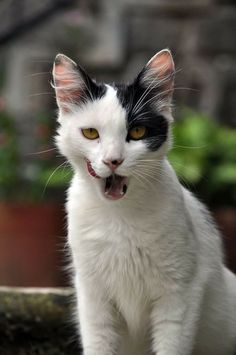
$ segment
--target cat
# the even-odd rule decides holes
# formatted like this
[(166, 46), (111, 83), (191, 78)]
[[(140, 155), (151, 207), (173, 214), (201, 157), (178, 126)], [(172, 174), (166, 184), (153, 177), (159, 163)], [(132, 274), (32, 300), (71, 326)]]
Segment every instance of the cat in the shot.
[(221, 239), (208, 210), (186, 189), (181, 185), (167, 159), (167, 153), (171, 147), (172, 102), (175, 68), (171, 52), (166, 49), (159, 52), (149, 61), (131, 84), (98, 84), (79, 66), (63, 54), (57, 54), (53, 69), (53, 81), (59, 110), (58, 115), (59, 126), (56, 138), (56, 143), (61, 153), (68, 159), (74, 170), (74, 176), (69, 189), (66, 208), (68, 215), (68, 242), (72, 258), (77, 302), (76, 320), (79, 326), (84, 355), (232, 355), (236, 347), (236, 277), (224, 266)]

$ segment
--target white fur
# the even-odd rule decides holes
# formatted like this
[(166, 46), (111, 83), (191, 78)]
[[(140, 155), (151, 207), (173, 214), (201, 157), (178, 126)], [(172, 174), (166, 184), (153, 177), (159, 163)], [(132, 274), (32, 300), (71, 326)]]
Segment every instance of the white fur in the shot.
[[(73, 260), (74, 274), (78, 305), (78, 320), (85, 355), (232, 355), (236, 344), (236, 277), (223, 266), (220, 238), (204, 206), (189, 192), (181, 186), (173, 170), (165, 157), (171, 138), (156, 152), (149, 152), (142, 141), (126, 142), (125, 110), (120, 105), (114, 89), (109, 86), (106, 95), (101, 99), (82, 106), (60, 118), (61, 125), (58, 133), (57, 142), (61, 151), (69, 160), (74, 167), (75, 173), (68, 195), (67, 211), (68, 215), (68, 237)], [(129, 184), (127, 194), (119, 201), (110, 201), (103, 196), (101, 181), (89, 175), (86, 168), (85, 157), (90, 160), (97, 174), (103, 177), (110, 176), (109, 168), (102, 163), (103, 159), (124, 159), (124, 163), (117, 169), (117, 174), (129, 176)], [(96, 127), (100, 135), (100, 140), (91, 142), (81, 135), (80, 128)]]

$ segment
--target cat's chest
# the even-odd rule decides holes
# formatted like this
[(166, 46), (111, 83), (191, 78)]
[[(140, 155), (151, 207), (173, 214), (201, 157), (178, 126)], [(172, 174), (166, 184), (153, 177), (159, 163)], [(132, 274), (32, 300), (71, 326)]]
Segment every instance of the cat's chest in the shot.
[(107, 290), (111, 298), (135, 300), (139, 298), (141, 303), (148, 298), (149, 299), (157, 298), (157, 292), (161, 291), (168, 281), (169, 277), (176, 273), (176, 258), (172, 258), (172, 253), (175, 253), (175, 246), (168, 242), (168, 234), (165, 234), (165, 223), (159, 223), (158, 218), (155, 213), (143, 216), (137, 213), (133, 214), (123, 213), (119, 215), (110, 211), (94, 210), (77, 209), (75, 214), (69, 213), (69, 243), (72, 251), (74, 264), (77, 273), (84, 279), (90, 279), (92, 285), (100, 286)]
[(72, 246), (76, 248), (76, 245), (87, 241), (97, 241), (102, 243), (107, 242), (117, 243), (122, 249), (130, 250), (130, 253), (137, 246), (142, 246), (149, 242), (149, 240), (157, 240), (158, 234), (162, 233), (161, 229), (163, 225), (157, 221), (157, 217), (154, 212), (151, 214), (145, 215), (145, 211), (129, 213), (123, 211), (119, 215), (116, 210), (98, 209), (89, 209), (78, 208), (77, 211), (69, 212), (69, 241)]
[(97, 285), (106, 289), (111, 299), (115, 299), (118, 304), (119, 308), (124, 308), (124, 313), (128, 313), (129, 304), (137, 305), (138, 309), (152, 296), (152, 290), (161, 283), (159, 266), (158, 265), (158, 252), (155, 245), (145, 246), (139, 246), (129, 240), (125, 240), (121, 241), (117, 235), (118, 240), (112, 241), (106, 240), (90, 239), (84, 240), (79, 243), (76, 263), (77, 269), (82, 278), (91, 278), (91, 283)]
[(150, 302), (161, 294), (164, 281), (164, 276), (165, 272), (162, 266), (162, 259), (161, 250), (158, 240), (158, 232), (154, 225), (150, 224), (145, 227), (142, 221), (139, 225), (137, 220), (130, 221), (104, 218), (92, 218), (87, 220), (83, 219), (73, 231), (71, 245), (76, 272), (79, 276), (80, 282), (86, 279), (96, 289), (101, 288), (106, 291), (108, 296), (121, 312), (129, 325), (129, 328), (134, 329), (138, 324), (142, 324), (146, 322)]
[(158, 230), (155, 223), (149, 220), (143, 220), (137, 217), (131, 218), (128, 216), (118, 216), (102, 214), (97, 215), (82, 216), (73, 223), (69, 233), (70, 243), (72, 251), (75, 256), (74, 260), (80, 272), (86, 275), (94, 275), (95, 282), (100, 282), (116, 293), (126, 289), (129, 293), (142, 294), (149, 284), (157, 280), (160, 272), (161, 264), (160, 246), (158, 243)]
[(117, 243), (107, 242), (99, 242), (90, 240), (81, 244), (80, 256), (77, 270), (82, 278), (86, 277), (91, 277), (91, 283), (95, 288), (100, 287), (104, 289), (111, 300), (117, 307), (125, 319), (128, 325), (130, 330), (136, 332), (140, 328), (137, 326), (146, 322), (149, 306), (152, 295), (151, 290), (157, 280), (157, 274), (154, 277), (156, 266), (152, 264), (152, 256), (149, 250), (145, 250), (133, 245), (124, 244), (119, 247)]

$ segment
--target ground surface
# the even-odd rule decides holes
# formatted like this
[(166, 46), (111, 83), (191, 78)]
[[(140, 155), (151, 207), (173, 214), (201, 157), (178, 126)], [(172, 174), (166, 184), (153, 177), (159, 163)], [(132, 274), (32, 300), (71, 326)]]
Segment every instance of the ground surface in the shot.
[(25, 289), (0, 287), (0, 355), (7, 355), (79, 355), (80, 353), (76, 340), (76, 330), (71, 321), (73, 298), (72, 291), (67, 289)]

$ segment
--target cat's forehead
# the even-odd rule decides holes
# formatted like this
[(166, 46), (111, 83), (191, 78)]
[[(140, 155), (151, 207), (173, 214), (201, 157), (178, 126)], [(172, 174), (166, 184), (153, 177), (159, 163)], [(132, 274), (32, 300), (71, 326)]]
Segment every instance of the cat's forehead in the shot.
[(108, 127), (112, 129), (118, 128), (122, 129), (126, 128), (127, 122), (126, 124), (126, 119), (127, 113), (120, 100), (118, 96), (117, 89), (109, 85), (105, 85), (105, 89), (102, 97), (96, 98), (94, 100), (90, 101), (84, 106), (83, 111), (82, 119), (84, 123), (88, 124), (92, 127), (94, 125), (98, 125), (104, 128)]

